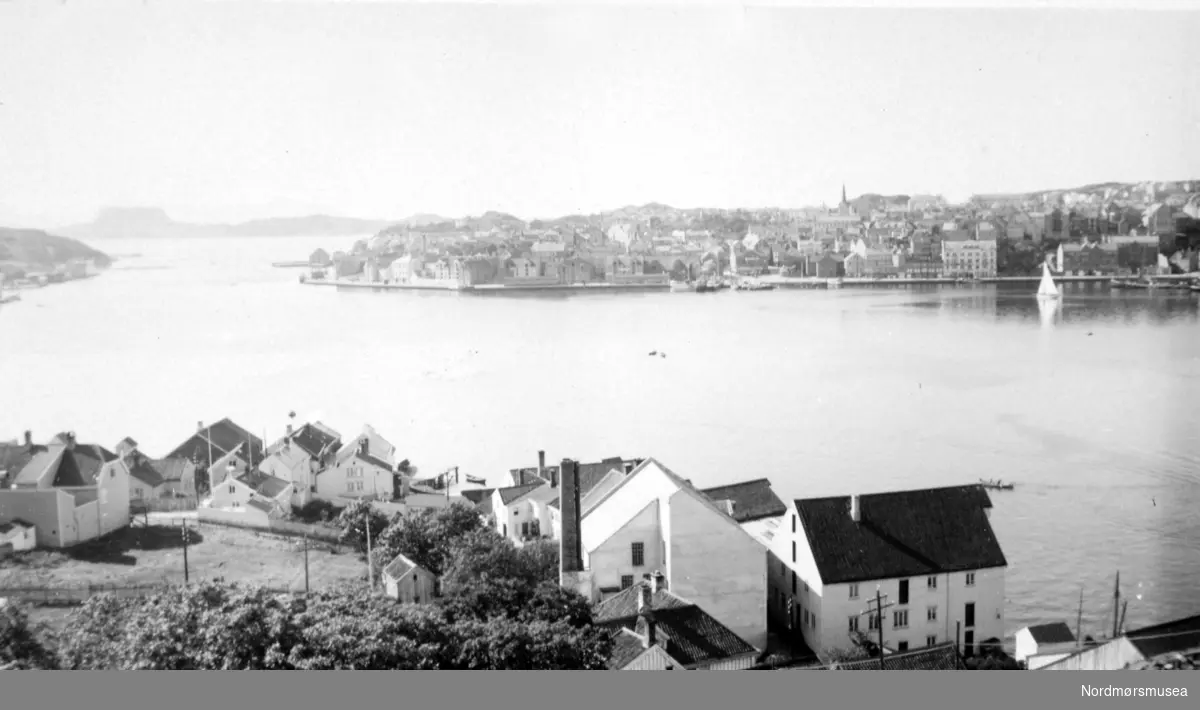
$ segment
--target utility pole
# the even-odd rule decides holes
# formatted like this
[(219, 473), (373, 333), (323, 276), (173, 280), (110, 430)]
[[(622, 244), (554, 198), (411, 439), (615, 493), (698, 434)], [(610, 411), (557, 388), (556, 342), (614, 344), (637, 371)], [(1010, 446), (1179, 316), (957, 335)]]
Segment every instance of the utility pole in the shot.
[(1077, 638), (1077, 648), (1081, 646), (1082, 642), (1081, 629), (1081, 625), (1083, 609), (1083, 587), (1081, 584), (1080, 598), (1077, 616), (1076, 634)]
[(310, 590), (309, 568), (308, 541), (307, 534), (304, 537), (304, 562), (305, 584), (305, 589), (306, 597)]
[(189, 570), (188, 557), (189, 535), (186, 520), (182, 521), (182, 530), (183, 552), (185, 587), (189, 582)]
[(1124, 625), (1128, 603), (1128, 600), (1123, 600), (1122, 607), (1120, 617), (1120, 622), (1118, 626), (1118, 632), (1123, 634)]
[(367, 558), (369, 578), (369, 586), (372, 590), (374, 587), (373, 563), (371, 557), (371, 544), (370, 517), (371, 509), (368, 503), (367, 515), (365, 522), (366, 530), (367, 552)]
[(876, 620), (878, 638), (880, 671), (884, 669), (884, 652), (882, 622), (882, 610), (895, 604), (890, 602), (885, 605), (882, 600), (886, 595), (882, 595), (878, 587), (877, 588), (874, 602), (868, 602), (868, 610), (860, 613), (860, 616), (866, 615)]

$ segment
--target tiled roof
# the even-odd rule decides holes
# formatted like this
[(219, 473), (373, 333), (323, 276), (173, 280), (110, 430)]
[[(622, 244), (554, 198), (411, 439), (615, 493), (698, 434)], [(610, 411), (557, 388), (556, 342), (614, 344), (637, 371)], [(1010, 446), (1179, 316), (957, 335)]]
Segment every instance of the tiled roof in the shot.
[(142, 482), (151, 487), (156, 487), (162, 484), (165, 480), (149, 458), (138, 453), (134, 453), (126, 459), (126, 464), (132, 477)]
[(1176, 620), (1126, 633), (1126, 638), (1147, 658), (1200, 646), (1200, 615)]
[[(615, 622), (636, 617), (639, 612), (638, 607), (638, 600), (645, 582), (639, 582), (596, 604), (593, 610), (593, 619), (598, 623)], [(675, 595), (667, 590), (661, 590), (651, 595), (651, 609), (658, 610), (680, 608), (693, 605), (691, 603)]]
[(860, 522), (855, 522), (850, 515), (850, 498), (846, 496), (794, 501), (822, 580), (827, 585), (879, 579), (909, 577), (1006, 566), (1007, 562), (985, 512), (992, 506), (988, 494), (978, 485), (965, 486), (906, 491), (860, 496)]
[(608, 669), (613, 670), (622, 670), (645, 652), (644, 640), (631, 630), (622, 627), (614, 633), (613, 643), (608, 662)]
[[(209, 464), (240, 447), (243, 456), (253, 456), (257, 460), (263, 449), (263, 441), (227, 418), (199, 430), (164, 458), (181, 458)], [(211, 444), (212, 461), (208, 458)]]
[[(758, 654), (757, 650), (698, 606), (688, 604), (681, 606), (673, 606), (653, 609), (656, 641), (670, 656), (687, 666), (749, 654)], [(601, 625), (633, 631), (638, 637), (645, 638), (648, 630), (646, 619), (640, 616), (633, 616), (606, 622)]]
[[(882, 670), (962, 670), (964, 666), (953, 642), (884, 656)], [(830, 670), (881, 670), (878, 658), (873, 658), (831, 664)]]
[(733, 505), (732, 517), (739, 523), (757, 520), (767, 517), (776, 517), (784, 514), (788, 508), (774, 492), (768, 479), (762, 478), (754, 480), (706, 489), (700, 491), (715, 502), (726, 500), (732, 501)]
[(502, 503), (506, 505), (537, 488), (547, 484), (544, 481), (538, 480), (528, 484), (498, 489), (499, 491)]
[(256, 470), (248, 470), (236, 479), (258, 493), (270, 498), (275, 498), (290, 485), (287, 481)]
[(1039, 644), (1049, 644), (1070, 643), (1076, 640), (1074, 635), (1067, 624), (1063, 622), (1054, 622), (1052, 623), (1030, 626), (1029, 625), (1028, 630), (1033, 639)]

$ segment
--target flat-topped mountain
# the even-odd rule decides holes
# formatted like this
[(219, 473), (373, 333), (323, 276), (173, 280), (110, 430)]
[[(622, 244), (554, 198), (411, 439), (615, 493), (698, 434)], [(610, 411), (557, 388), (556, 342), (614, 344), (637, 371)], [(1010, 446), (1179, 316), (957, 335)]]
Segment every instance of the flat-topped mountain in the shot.
[(295, 217), (259, 219), (233, 224), (211, 224), (176, 222), (161, 208), (129, 207), (103, 209), (91, 223), (75, 225), (55, 230), (65, 235), (82, 239), (196, 237), (287, 236), (336, 236), (372, 233), (395, 223), (390, 220), (359, 219), (325, 215), (312, 215)]

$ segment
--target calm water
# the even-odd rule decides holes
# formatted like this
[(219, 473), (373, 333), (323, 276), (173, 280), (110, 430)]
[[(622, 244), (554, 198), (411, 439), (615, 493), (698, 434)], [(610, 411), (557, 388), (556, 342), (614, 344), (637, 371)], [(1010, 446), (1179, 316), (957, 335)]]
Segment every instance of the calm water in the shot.
[(756, 293), (541, 296), (474, 296), (443, 293), (353, 293), (298, 285), (298, 270), (270, 268), (271, 260), (305, 258), (315, 247), (348, 248), (348, 239), (176, 240), (98, 243), (111, 255), (139, 253), (95, 279), (27, 293), (19, 304), (0, 308), (0, 438), (32, 429), (39, 440), (65, 428), (109, 446), (129, 434), (152, 454), (164, 454), (203, 422), (228, 416), (273, 438), (281, 434), (290, 409), (352, 434), (366, 421), (380, 429), (420, 468), (460, 465), (464, 472), (493, 477), (510, 467), (535, 463), (538, 448), (550, 459), (653, 455), (700, 486), (767, 475), (784, 498), (968, 483), (994, 476), (1019, 483), (1016, 492), (994, 494), (994, 524), (1010, 562), (1008, 594), (1009, 633), (1028, 623), (1062, 619), (1074, 624), (1080, 590), (1085, 591), (1085, 634), (1109, 627), (1113, 577), (1118, 569), (1129, 601), (1127, 625), (1138, 626), (1200, 611), (1192, 599), (1200, 583), (1200, 336), (1195, 295), (1118, 294), (1097, 286), (1068, 286), (1060, 309), (1042, 314), (1028, 286), (1012, 289), (785, 291)]

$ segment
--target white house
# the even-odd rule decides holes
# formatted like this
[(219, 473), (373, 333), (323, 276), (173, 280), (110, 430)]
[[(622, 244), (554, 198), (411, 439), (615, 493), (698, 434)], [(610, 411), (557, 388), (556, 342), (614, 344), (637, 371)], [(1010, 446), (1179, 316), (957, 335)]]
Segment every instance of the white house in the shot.
[(437, 580), (433, 574), (402, 554), (398, 554), (383, 570), (382, 574), (386, 595), (402, 603), (429, 603), (436, 595)]
[(1052, 623), (1029, 626), (1018, 631), (1015, 635), (1015, 660), (1026, 663), (1028, 668), (1032, 670), (1065, 657), (1079, 650), (1077, 639), (1065, 622), (1054, 622)]
[(896, 652), (958, 639), (964, 655), (971, 655), (980, 643), (1003, 639), (1006, 559), (989, 523), (991, 500), (979, 485), (799, 500), (791, 502), (785, 521), (770, 540), (769, 592), (771, 616), (801, 637), (817, 653), (852, 647), (862, 633), (876, 641), (876, 615), (869, 612), (879, 597), (885, 606), (882, 618), (884, 646)]
[(318, 473), (316, 497), (329, 500), (368, 498), (392, 501), (396, 496), (396, 481), (392, 465), (369, 452), (370, 441), (365, 437), (345, 445), (337, 454), (333, 462)]
[(1100, 644), (1088, 647), (1040, 667), (1039, 670), (1119, 670), (1144, 664), (1171, 654), (1195, 654), (1200, 647), (1200, 615), (1175, 620), (1129, 632)]
[(289, 513), (294, 486), (288, 481), (256, 470), (246, 470), (240, 473), (231, 472), (213, 487), (210, 507), (214, 509), (238, 511), (245, 508), (254, 508), (264, 513), (269, 517), (278, 517)]
[(567, 460), (561, 464), (561, 560), (563, 585), (595, 600), (630, 587), (650, 571), (661, 570), (669, 590), (701, 608), (755, 648), (765, 649), (767, 634), (767, 610), (766, 549), (707, 496), (653, 458), (644, 460), (585, 512), (581, 504), (577, 463)]
[(316, 481), (320, 466), (319, 462), (303, 448), (289, 441), (285, 441), (263, 460), (258, 467), (260, 472), (292, 483), (292, 495), (290, 503), (296, 507), (302, 507), (311, 501), (316, 492), (317, 486)]
[(550, 505), (559, 499), (559, 491), (557, 486), (538, 480), (528, 484), (496, 489), (492, 493), (491, 510), (494, 518), (493, 523), (497, 532), (519, 545), (529, 540), (554, 537), (554, 531)]

